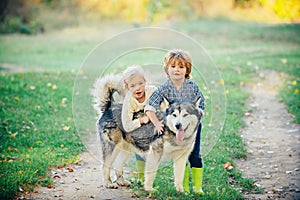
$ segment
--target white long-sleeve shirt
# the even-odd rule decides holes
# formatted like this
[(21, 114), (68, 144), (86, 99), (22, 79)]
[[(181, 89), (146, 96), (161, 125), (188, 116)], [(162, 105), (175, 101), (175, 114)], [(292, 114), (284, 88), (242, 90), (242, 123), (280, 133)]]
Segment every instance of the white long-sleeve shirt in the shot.
[(133, 114), (137, 112), (142, 110), (143, 111), (148, 102), (148, 100), (155, 89), (155, 87), (153, 86), (146, 86), (145, 89), (145, 96), (146, 94), (145, 101), (141, 103), (140, 103), (135, 99), (130, 91), (127, 92), (123, 102), (122, 111), (122, 121), (123, 127), (126, 132), (130, 132), (140, 127), (141, 126), (140, 121), (139, 119), (133, 119)]

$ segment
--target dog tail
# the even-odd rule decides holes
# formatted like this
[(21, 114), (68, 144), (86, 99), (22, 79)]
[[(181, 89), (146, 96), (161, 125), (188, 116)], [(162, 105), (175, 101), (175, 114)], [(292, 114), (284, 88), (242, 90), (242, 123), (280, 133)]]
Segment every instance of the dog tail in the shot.
[(114, 102), (114, 97), (113, 95), (116, 91), (119, 95), (122, 101), (125, 95), (125, 89), (122, 83), (122, 76), (120, 75), (110, 74), (100, 78), (99, 78), (95, 81), (94, 85), (94, 89), (92, 93), (93, 97), (94, 108), (101, 117), (102, 113), (111, 107), (112, 102)]

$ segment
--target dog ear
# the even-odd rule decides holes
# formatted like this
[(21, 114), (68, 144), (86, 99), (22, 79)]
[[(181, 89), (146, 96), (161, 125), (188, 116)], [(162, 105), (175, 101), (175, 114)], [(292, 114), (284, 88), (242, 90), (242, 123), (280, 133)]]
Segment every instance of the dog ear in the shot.
[(201, 116), (201, 119), (204, 115), (204, 110), (199, 107), (202, 99), (203, 98), (199, 97), (194, 105), (195, 105), (195, 107), (199, 109), (199, 112)]
[(194, 102), (195, 107), (199, 108), (200, 103), (202, 98), (200, 96), (195, 102), (195, 104)]

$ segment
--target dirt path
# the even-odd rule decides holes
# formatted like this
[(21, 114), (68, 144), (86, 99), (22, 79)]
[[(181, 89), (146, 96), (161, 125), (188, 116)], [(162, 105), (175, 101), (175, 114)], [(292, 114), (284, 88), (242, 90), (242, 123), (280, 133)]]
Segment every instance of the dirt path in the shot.
[[(64, 168), (60, 169), (51, 169), (51, 177), (55, 180), (55, 184), (53, 188), (39, 187), (30, 195), (29, 199), (47, 199), (62, 200), (76, 199), (81, 200), (92, 199), (121, 200), (119, 199), (125, 200), (134, 199), (130, 191), (131, 190), (127, 188), (111, 189), (106, 189), (103, 185), (103, 181), (101, 177), (102, 171), (102, 166), (100, 160), (100, 145), (99, 137), (95, 134), (93, 134), (88, 143), (87, 147), (89, 151), (82, 154), (82, 161), (77, 165)], [(127, 172), (124, 176), (130, 176)]]
[(249, 112), (245, 114), (244, 120), (246, 124), (245, 128), (240, 131), (248, 149), (249, 154), (246, 160), (241, 160), (237, 162), (238, 168), (242, 171), (244, 176), (254, 179), (256, 185), (263, 189), (263, 193), (259, 194), (245, 194), (245, 199), (300, 199), (300, 178), (299, 174), (300, 162), (300, 134), (300, 124), (291, 124), (292, 116), (286, 110), (284, 104), (279, 102), (276, 96), (280, 87), (281, 87), (283, 78), (273, 71), (262, 71), (258, 77), (263, 77), (262, 79), (257, 78), (254, 84), (248, 84), (245, 88), (251, 97), (247, 104)]

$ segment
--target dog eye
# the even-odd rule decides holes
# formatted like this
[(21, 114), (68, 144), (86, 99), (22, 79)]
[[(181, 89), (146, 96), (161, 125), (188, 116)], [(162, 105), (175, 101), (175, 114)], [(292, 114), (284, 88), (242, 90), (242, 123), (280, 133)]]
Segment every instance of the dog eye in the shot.
[(173, 117), (177, 117), (177, 116), (174, 112), (172, 115)]
[(183, 117), (187, 117), (188, 115), (189, 114), (184, 114)]

